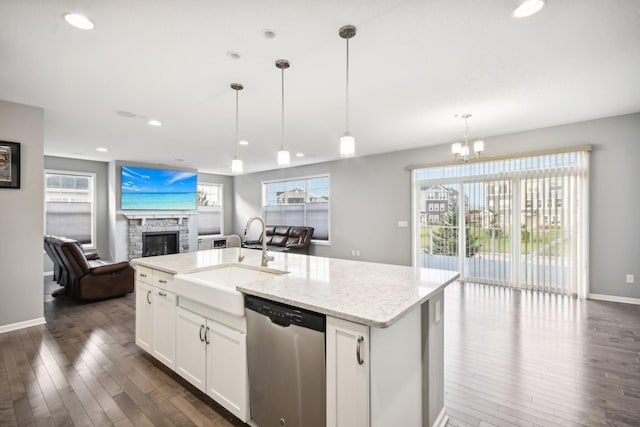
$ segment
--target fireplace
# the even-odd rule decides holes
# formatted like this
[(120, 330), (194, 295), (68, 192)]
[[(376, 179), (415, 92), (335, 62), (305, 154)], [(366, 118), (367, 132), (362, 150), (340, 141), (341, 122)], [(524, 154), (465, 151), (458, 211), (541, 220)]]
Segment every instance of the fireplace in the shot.
[(179, 231), (161, 231), (159, 232), (142, 232), (142, 256), (146, 257), (171, 254), (179, 253)]

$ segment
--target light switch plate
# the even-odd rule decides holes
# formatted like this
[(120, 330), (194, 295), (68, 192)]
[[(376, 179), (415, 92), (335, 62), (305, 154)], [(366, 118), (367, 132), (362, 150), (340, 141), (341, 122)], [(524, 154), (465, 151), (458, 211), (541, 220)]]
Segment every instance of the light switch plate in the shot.
[(407, 228), (408, 226), (408, 221), (400, 220), (397, 222), (397, 226), (401, 228)]

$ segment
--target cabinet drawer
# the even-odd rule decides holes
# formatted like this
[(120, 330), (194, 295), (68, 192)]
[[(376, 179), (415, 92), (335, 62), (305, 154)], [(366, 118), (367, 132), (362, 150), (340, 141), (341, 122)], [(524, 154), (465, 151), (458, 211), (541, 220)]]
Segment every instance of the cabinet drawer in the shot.
[(174, 292), (174, 275), (164, 272), (156, 270), (153, 270), (153, 285), (159, 288), (170, 291)]
[(136, 266), (136, 280), (139, 282), (147, 283), (148, 284), (152, 284), (152, 270), (146, 267), (140, 266)]

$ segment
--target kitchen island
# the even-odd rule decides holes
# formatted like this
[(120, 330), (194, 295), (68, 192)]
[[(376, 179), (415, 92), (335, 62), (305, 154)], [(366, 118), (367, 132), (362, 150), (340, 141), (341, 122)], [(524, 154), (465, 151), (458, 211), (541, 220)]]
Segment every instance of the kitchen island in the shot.
[[(391, 425), (426, 426), (446, 424), (443, 390), (443, 291), (447, 285), (457, 279), (457, 273), (437, 270), (281, 253), (269, 253), (275, 257), (266, 268), (260, 267), (261, 251), (242, 249), (243, 260), (239, 262), (239, 248), (229, 248), (138, 259), (131, 261), (137, 265), (136, 318), (136, 343), (155, 357), (205, 392), (245, 422), (250, 418), (246, 388), (246, 323), (238, 304), (243, 294), (256, 296), (326, 315), (327, 426), (386, 426)], [(232, 354), (203, 354), (204, 362), (190, 360), (195, 352), (184, 348), (216, 339), (217, 334), (221, 335), (218, 348)], [(188, 333), (196, 337), (191, 343), (183, 337)], [(193, 367), (203, 366), (200, 373)], [(229, 283), (221, 283), (226, 276)]]

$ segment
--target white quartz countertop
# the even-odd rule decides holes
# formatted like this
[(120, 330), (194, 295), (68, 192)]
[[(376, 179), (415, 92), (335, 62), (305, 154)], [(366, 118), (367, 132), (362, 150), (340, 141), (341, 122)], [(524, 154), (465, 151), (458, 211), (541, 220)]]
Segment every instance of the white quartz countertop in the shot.
[[(390, 326), (404, 315), (458, 278), (458, 272), (347, 260), (274, 252), (268, 252), (274, 257), (274, 261), (269, 262), (268, 269), (289, 272), (268, 279), (240, 285), (236, 289), (244, 294), (256, 296), (371, 326), (384, 328)], [(131, 263), (174, 274), (182, 274), (195, 272), (218, 266), (238, 264), (238, 248), (228, 248), (135, 259)], [(261, 251), (242, 248), (242, 253), (245, 257), (240, 264), (260, 268)]]

